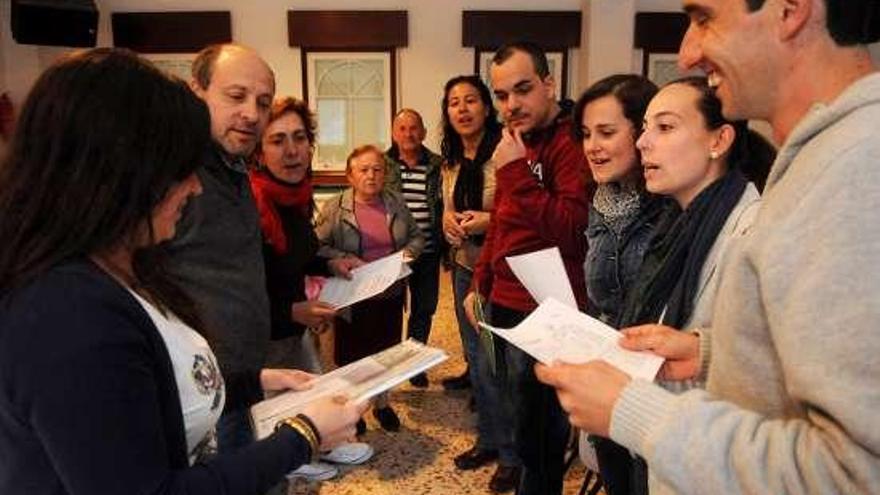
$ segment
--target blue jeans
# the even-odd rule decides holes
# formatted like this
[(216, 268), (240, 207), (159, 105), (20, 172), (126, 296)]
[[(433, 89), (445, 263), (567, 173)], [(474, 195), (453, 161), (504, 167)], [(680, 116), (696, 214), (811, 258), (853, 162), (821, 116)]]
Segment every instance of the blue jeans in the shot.
[[(567, 416), (560, 405), (554, 389), (537, 381), (534, 372), (535, 359), (519, 349), (505, 343), (501, 337), (495, 337), (496, 348), (501, 347), (501, 352), (497, 351), (495, 356), (504, 355), (504, 364), (499, 358), (498, 365), (506, 368), (506, 392), (513, 406), (514, 416), (514, 438), (516, 449), (522, 460), (523, 470), (517, 495), (561, 495), (564, 476), (564, 456), (570, 428)], [(528, 314), (493, 304), (490, 310), (490, 320), (494, 326), (502, 328), (513, 328)]]
[(499, 464), (506, 466), (517, 466), (521, 464), (513, 443), (513, 414), (509, 401), (504, 399), (502, 376), (493, 374), (476, 330), (470, 324), (463, 309), (463, 301), (471, 286), (472, 272), (456, 265), (452, 271), (454, 302), (454, 306), (461, 336), (464, 353), (469, 366), (468, 371), (477, 412), (477, 434), (476, 447), (480, 449), (497, 449), (499, 453)]
[(412, 273), (408, 278), (407, 284), (409, 289), (410, 299), (410, 310), (407, 327), (408, 336), (423, 343), (427, 343), (431, 328), (432, 318), (437, 307), (439, 290), (439, 277), (440, 257), (437, 252), (421, 254), (410, 266)]

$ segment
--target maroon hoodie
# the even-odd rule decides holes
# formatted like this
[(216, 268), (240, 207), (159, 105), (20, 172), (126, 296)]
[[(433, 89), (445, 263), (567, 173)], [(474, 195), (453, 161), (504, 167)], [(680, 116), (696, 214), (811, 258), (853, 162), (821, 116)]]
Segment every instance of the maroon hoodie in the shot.
[(589, 171), (582, 150), (572, 138), (571, 117), (560, 117), (547, 128), (531, 133), (525, 141), (527, 149), (526, 156), (496, 170), (496, 187), (495, 206), (480, 258), (475, 266), (474, 287), (485, 298), (492, 302), (517, 311), (528, 312), (536, 308), (537, 304), (513, 273), (505, 260), (507, 256), (523, 254), (556, 246), (560, 250), (568, 277), (579, 305), (583, 310), (586, 300), (585, 280), (583, 266), (587, 248), (584, 234), (588, 221), (589, 201), (592, 194), (592, 184), (588, 183)]

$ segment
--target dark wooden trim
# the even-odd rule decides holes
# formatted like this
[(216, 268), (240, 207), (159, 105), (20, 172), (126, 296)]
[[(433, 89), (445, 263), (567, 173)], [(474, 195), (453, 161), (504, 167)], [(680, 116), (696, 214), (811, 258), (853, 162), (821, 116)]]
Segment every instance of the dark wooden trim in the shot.
[(194, 53), (211, 44), (232, 42), (231, 15), (230, 11), (189, 11), (187, 12), (154, 12), (144, 13), (122, 12), (112, 13), (111, 20), (114, 46), (128, 48), (141, 53)]
[(312, 169), (313, 176), (312, 179), (313, 184), (317, 186), (348, 186), (348, 180), (344, 171), (319, 171)]
[(408, 11), (380, 11), (358, 10), (354, 11), (332, 10), (288, 10), (287, 14), (289, 46), (294, 47), (318, 47), (330, 49), (349, 50), (355, 47), (404, 47), (408, 45)]
[(689, 19), (686, 14), (675, 12), (642, 12), (635, 15), (634, 47), (652, 53), (673, 53), (677, 52), (689, 24)]
[(553, 48), (567, 48), (581, 46), (581, 11), (482, 11), (474, 10), (462, 12), (462, 45), (468, 47), (498, 47), (510, 42), (523, 40), (533, 42), (549, 50)]
[(562, 81), (556, 81), (560, 86), (560, 94), (556, 96), (560, 99), (566, 99), (568, 95), (568, 69), (569, 65), (568, 56), (568, 50), (562, 50), (562, 64), (561, 73)]
[[(309, 103), (308, 84), (308, 58), (307, 56), (310, 50), (306, 47), (302, 47), (300, 51), (301, 65), (301, 76), (303, 99), (307, 104)], [(314, 111), (317, 112), (317, 108), (314, 109)]]

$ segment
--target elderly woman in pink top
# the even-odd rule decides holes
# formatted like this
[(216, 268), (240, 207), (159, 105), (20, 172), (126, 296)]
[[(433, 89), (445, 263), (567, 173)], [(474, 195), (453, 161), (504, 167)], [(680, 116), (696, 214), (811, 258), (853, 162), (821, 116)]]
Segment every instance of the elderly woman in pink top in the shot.
[[(383, 190), (385, 179), (385, 163), (381, 150), (371, 144), (354, 149), (347, 159), (346, 176), (352, 187), (325, 202), (317, 219), (316, 232), (321, 244), (319, 254), (330, 258), (355, 257), (365, 262), (372, 261), (402, 249), (406, 260), (413, 260), (418, 257), (424, 245), (424, 240), (416, 223), (400, 195)], [(401, 283), (396, 283), (383, 293), (351, 306), (350, 317), (340, 316), (335, 319), (335, 358), (338, 365), (342, 366), (397, 344), (401, 338), (404, 295)], [(385, 431), (397, 431), (401, 423), (383, 393), (376, 401), (373, 413)], [(362, 419), (358, 425), (358, 432), (363, 434), (366, 426)]]

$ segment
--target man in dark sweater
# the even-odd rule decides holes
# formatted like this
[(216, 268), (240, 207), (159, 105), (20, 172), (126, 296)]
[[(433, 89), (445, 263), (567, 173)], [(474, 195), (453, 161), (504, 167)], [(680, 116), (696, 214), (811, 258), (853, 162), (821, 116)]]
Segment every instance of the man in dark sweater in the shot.
[[(246, 173), (245, 159), (251, 154), (266, 125), (275, 90), (274, 74), (267, 64), (252, 50), (236, 45), (218, 45), (209, 47), (200, 52), (193, 64), (191, 88), (207, 105), (210, 111), (213, 142), (197, 172), (203, 186), (203, 194), (191, 200), (184, 211), (174, 239), (169, 245), (169, 270), (195, 301), (223, 374), (262, 369), (270, 335), (270, 314), (266, 287), (259, 220)], [(220, 450), (232, 450), (252, 442), (247, 406), (234, 410), (226, 410), (218, 423), (218, 442)], [(255, 382), (247, 391), (252, 395), (244, 404), (260, 401), (261, 384)]]
[[(542, 49), (528, 43), (516, 43), (501, 48), (495, 53), (490, 70), (492, 88), (506, 128), (492, 158), (496, 168), (496, 204), (480, 258), (475, 268), (474, 291), (465, 302), (465, 308), (473, 308), (474, 296), (488, 301), (491, 324), (501, 328), (512, 328), (538, 306), (513, 273), (504, 258), (556, 246), (560, 251), (578, 303), (583, 307), (586, 295), (582, 266), (586, 250), (584, 233), (588, 217), (587, 166), (582, 152), (571, 138), (571, 119), (556, 100), (555, 85)], [(569, 425), (552, 388), (538, 383), (533, 372), (534, 360), (518, 349), (495, 339), (496, 353), (500, 375), (506, 375), (506, 392), (512, 402), (515, 429), (514, 442), (524, 465), (517, 493), (549, 495), (562, 493), (563, 459)]]

